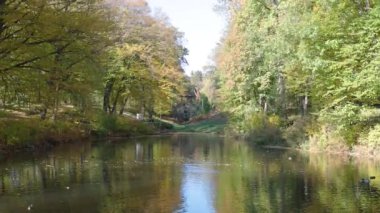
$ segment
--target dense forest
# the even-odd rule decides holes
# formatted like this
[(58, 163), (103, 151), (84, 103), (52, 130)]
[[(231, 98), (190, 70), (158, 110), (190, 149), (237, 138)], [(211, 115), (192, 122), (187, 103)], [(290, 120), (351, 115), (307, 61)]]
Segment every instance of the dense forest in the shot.
[(81, 1), (45, 1), (41, 0), (35, 1), (8, 0), (2, 3), (1, 36), (1, 100), (3, 106), (15, 103), (19, 106), (26, 106), (39, 104), (45, 110), (51, 110), (54, 115), (63, 103), (70, 104), (84, 110), (96, 100), (96, 96), (103, 97), (104, 111), (111, 113), (122, 112), (127, 102), (142, 106), (149, 112), (167, 111), (175, 95), (182, 91), (179, 83), (184, 76), (181, 65), (186, 50), (181, 43), (182, 34), (169, 24), (166, 17), (160, 13), (152, 16), (148, 5), (143, 1), (124, 1), (123, 7), (113, 1), (109, 4), (102, 1), (85, 0)]
[[(4, 144), (15, 144), (32, 137), (41, 141), (41, 127), (61, 135), (73, 135), (63, 133), (76, 129), (74, 125), (83, 126), (88, 125), (85, 129), (106, 130), (117, 130), (129, 125), (111, 115), (122, 114), (126, 111), (133, 114), (140, 113), (150, 118), (157, 114), (168, 114), (176, 102), (187, 89), (185, 82), (189, 82), (182, 68), (187, 50), (182, 43), (183, 34), (170, 24), (166, 15), (160, 12), (153, 13), (146, 2), (142, 0), (114, 1), (91, 0), (27, 0), (0, 0), (0, 82), (1, 126), (0, 141)], [(31, 119), (25, 121), (25, 116)], [(88, 127), (89, 122), (92, 127)]]
[(229, 19), (228, 29), (216, 52), (216, 73), (214, 77), (218, 82), (218, 102), (221, 108), (231, 116), (231, 126), (236, 132), (245, 134), (259, 143), (280, 142), (285, 138), (289, 145), (312, 149), (343, 152), (352, 150), (369, 154), (379, 151), (380, 143), (380, 27), (380, 2), (376, 0), (237, 0), (227, 1), (219, 0), (218, 10), (226, 14)]

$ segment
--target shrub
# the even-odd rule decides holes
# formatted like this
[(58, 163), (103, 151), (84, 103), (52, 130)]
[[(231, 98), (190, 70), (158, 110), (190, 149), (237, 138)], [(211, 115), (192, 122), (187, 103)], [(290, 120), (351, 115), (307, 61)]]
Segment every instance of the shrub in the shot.
[(281, 125), (281, 118), (277, 115), (270, 115), (268, 118), (268, 120), (269, 124), (273, 126), (278, 127)]
[(151, 134), (154, 132), (153, 127), (147, 124), (140, 121), (134, 120), (130, 118), (120, 116), (110, 115), (104, 113), (100, 113), (92, 122), (92, 128), (95, 133), (103, 136), (108, 135), (131, 136), (129, 135)]
[(43, 121), (39, 119), (25, 119), (21, 120), (5, 120), (0, 123), (0, 143), (4, 146), (17, 147), (38, 145), (45, 142), (65, 142), (74, 140), (79, 139), (83, 136), (80, 128), (78, 128), (75, 124), (63, 121), (49, 121), (47, 120)]
[(250, 115), (249, 116), (248, 114), (243, 123), (243, 130), (246, 132), (250, 132), (257, 129), (262, 129), (266, 126), (267, 120), (266, 116), (264, 114), (260, 113), (254, 113)]
[(359, 143), (360, 145), (364, 145), (374, 149), (380, 147), (380, 124), (378, 124), (369, 130), (367, 134), (363, 133), (359, 139)]
[(19, 145), (23, 143), (31, 143), (29, 142), (34, 141), (38, 140), (38, 136), (39, 134), (37, 125), (30, 125), (30, 122), (21, 122), (17, 120), (7, 121), (9, 120), (1, 122), (1, 126), (0, 139), (1, 143), (7, 146), (15, 146)]
[(293, 147), (298, 147), (303, 144), (306, 143), (307, 139), (308, 139), (307, 134), (308, 119), (304, 117), (296, 116), (298, 117), (291, 117), (288, 119), (292, 121), (292, 124), (284, 130), (284, 138), (289, 145)]
[(277, 115), (272, 115), (268, 116), (262, 113), (253, 113), (249, 118), (245, 120), (243, 128), (244, 128), (246, 133), (249, 140), (258, 145), (275, 145), (279, 144), (284, 145), (284, 140), (283, 140), (281, 131), (279, 127), (280, 123), (280, 119)]
[(345, 152), (348, 153), (350, 149), (350, 148), (345, 141), (345, 140), (336, 128), (335, 126), (325, 124), (320, 126), (318, 131), (311, 133), (309, 137), (309, 141), (308, 145), (309, 151), (322, 151), (332, 153), (341, 153)]
[(154, 128), (150, 125), (146, 123), (136, 120), (125, 117), (117, 117), (116, 128), (116, 133), (119, 133), (129, 135), (137, 135), (150, 134), (154, 133)]

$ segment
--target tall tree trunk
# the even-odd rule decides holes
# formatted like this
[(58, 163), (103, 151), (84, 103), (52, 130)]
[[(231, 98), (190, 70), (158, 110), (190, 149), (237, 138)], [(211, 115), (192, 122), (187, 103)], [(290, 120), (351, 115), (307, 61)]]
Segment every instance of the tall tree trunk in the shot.
[(307, 115), (308, 107), (308, 97), (307, 92), (304, 97), (303, 104), (303, 116), (306, 116)]
[(112, 108), (110, 112), (111, 114), (115, 114), (117, 106), (118, 100), (120, 96), (120, 94), (122, 90), (120, 89), (119, 89), (116, 94), (113, 104)]
[(148, 110), (147, 109), (148, 113), (148, 117), (149, 121), (153, 121), (154, 110), (151, 108)]
[(264, 106), (263, 111), (264, 109), (264, 114), (266, 115), (268, 111), (268, 103), (266, 99), (264, 101)]
[(278, 105), (280, 113), (280, 114), (282, 117), (286, 117), (286, 90), (285, 81), (284, 77), (282, 73), (279, 74), (278, 84), (278, 88), (279, 98)]
[(125, 109), (128, 99), (129, 98), (125, 98), (121, 106), (121, 108), (119, 112), (120, 115), (123, 115)]
[(47, 107), (44, 106), (42, 110), (41, 108), (40, 115), (41, 120), (45, 120), (46, 119), (47, 111)]
[(59, 108), (59, 99), (60, 93), (59, 95), (60, 90), (60, 86), (58, 81), (55, 86), (55, 94), (53, 100), (54, 100), (53, 103), (53, 120), (56, 120), (57, 118), (57, 116)]
[(8, 89), (8, 85), (5, 79), (3, 77), (2, 79), (4, 83), (4, 88), (3, 95), (2, 100), (3, 98), (2, 103), (2, 105), (4, 109), (6, 109), (7, 97)]
[(5, 25), (4, 21), (4, 17), (2, 17), (6, 14), (4, 12), (5, 8), (5, 4), (6, 0), (0, 0), (0, 35), (4, 29)]
[(2, 100), (3, 103), (2, 104), (4, 109), (6, 109), (7, 97), (7, 91), (8, 93), (7, 88), (7, 84), (4, 88), (3, 101)]
[(365, 10), (368, 11), (372, 8), (370, 8), (370, 4), (369, 0), (367, 0), (365, 1), (366, 5)]
[(110, 112), (110, 98), (113, 88), (115, 82), (115, 78), (110, 78), (112, 79), (107, 80), (106, 85), (104, 90), (103, 103), (103, 111), (107, 113)]
[[(62, 75), (63, 71), (61, 67), (58, 66), (58, 67), (54, 69), (51, 77), (52, 85), (51, 91), (54, 91), (53, 102), (53, 120), (56, 120), (59, 108), (60, 102), (60, 93), (61, 87), (60, 83), (64, 80), (62, 80)], [(61, 44), (55, 44), (56, 53), (55, 56), (55, 63), (59, 65), (60, 65), (63, 60), (62, 58), (63, 54), (63, 48)]]
[(261, 95), (259, 102), (260, 105), (262, 109), (262, 112), (265, 114), (267, 114), (268, 110), (268, 102), (266, 97), (262, 96)]

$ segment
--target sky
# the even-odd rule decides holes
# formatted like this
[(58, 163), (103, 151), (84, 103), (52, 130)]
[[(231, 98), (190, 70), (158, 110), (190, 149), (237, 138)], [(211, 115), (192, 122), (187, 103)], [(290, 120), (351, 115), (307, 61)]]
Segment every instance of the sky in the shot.
[(185, 47), (189, 49), (189, 55), (186, 57), (189, 64), (190, 65), (183, 67), (188, 75), (193, 71), (202, 70), (202, 67), (211, 63), (210, 57), (217, 43), (219, 42), (222, 35), (225, 24), (224, 18), (213, 10), (214, 6), (217, 2), (217, 0), (147, 0), (148, 3), (153, 11), (159, 9), (169, 17), (171, 23), (181, 32), (185, 33)]

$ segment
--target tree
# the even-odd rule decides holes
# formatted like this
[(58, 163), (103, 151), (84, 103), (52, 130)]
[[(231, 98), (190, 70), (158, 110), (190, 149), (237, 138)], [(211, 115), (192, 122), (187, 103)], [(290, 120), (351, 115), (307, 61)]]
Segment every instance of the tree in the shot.
[(320, 127), (328, 125), (331, 131), (345, 139), (347, 144), (355, 144), (360, 134), (368, 132), (376, 123), (380, 117), (376, 111), (379, 105), (379, 81), (378, 59), (379, 15), (379, 5), (373, 1), (329, 1), (325, 0), (311, 1), (292, 0), (276, 1), (259, 1), (253, 0), (237, 1), (222, 1), (230, 8), (237, 8), (228, 4), (239, 4), (239, 9), (229, 9), (229, 15), (230, 19), (228, 31), (219, 48), (216, 59), (218, 76), (220, 76), (220, 88), (219, 93), (225, 110), (231, 114), (237, 130), (250, 131), (249, 128), (244, 128), (245, 123), (249, 126), (250, 118), (260, 114), (281, 116), (284, 126), (295, 122), (287, 117), (292, 117), (300, 115), (307, 117), (313, 117), (312, 121), (317, 121)]
[(151, 118), (156, 111), (161, 114), (169, 112), (173, 103), (179, 94), (184, 90), (181, 83), (184, 75), (181, 65), (184, 61), (184, 57), (187, 53), (186, 49), (182, 46), (182, 34), (169, 24), (166, 17), (161, 14), (152, 17), (148, 6), (145, 1), (125, 1), (125, 11), (120, 11), (119, 19), (120, 27), (124, 31), (116, 45), (111, 51), (111, 58), (108, 68), (104, 93), (104, 102), (103, 107), (104, 111), (112, 114), (116, 112), (117, 105), (120, 105), (119, 113), (123, 113), (125, 107), (128, 101), (132, 101), (137, 102), (137, 108), (140, 108), (143, 113), (147, 112)]
[(9, 0), (6, 4), (3, 14), (4, 29), (1, 33), (0, 52), (0, 75), (5, 83), (4, 94), (11, 89), (19, 96), (22, 95), (29, 103), (42, 104), (44, 109), (52, 109), (54, 118), (63, 99), (76, 100), (78, 96), (88, 96), (93, 90), (94, 76), (101, 72), (98, 68), (103, 54), (103, 50), (107, 43), (107, 34), (110, 30), (110, 25), (101, 1), (84, 0), (72, 1), (39, 1), (35, 0), (27, 1)]

